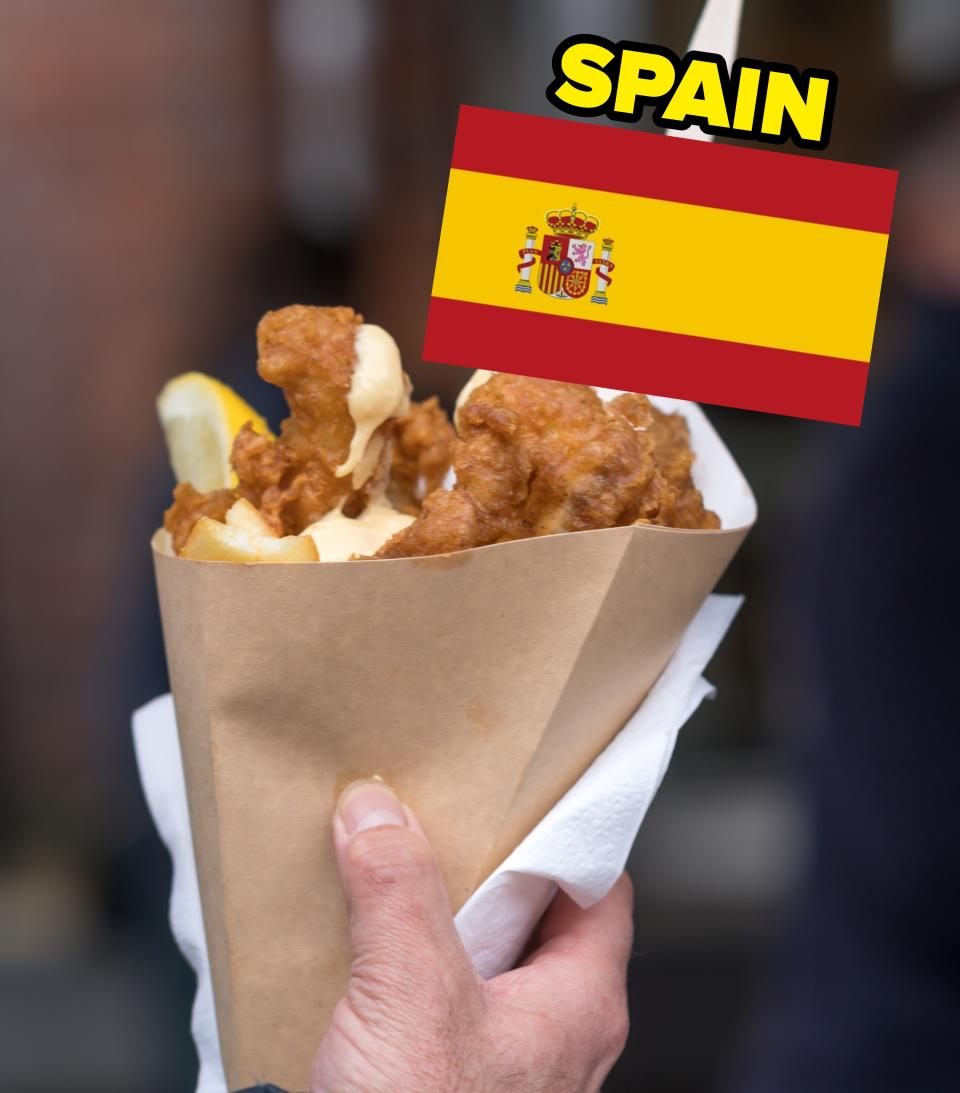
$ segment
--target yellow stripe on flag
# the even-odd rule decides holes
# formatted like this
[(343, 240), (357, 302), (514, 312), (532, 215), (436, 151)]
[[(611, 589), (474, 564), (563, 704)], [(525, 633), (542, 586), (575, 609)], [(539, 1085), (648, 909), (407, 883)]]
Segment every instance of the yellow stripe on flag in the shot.
[[(887, 240), (886, 234), (454, 169), (450, 175), (433, 290), (435, 296), (537, 312), (863, 361), (869, 360)], [(614, 269), (605, 307), (590, 304), (589, 296), (565, 301), (547, 296), (536, 287), (539, 264), (531, 270), (532, 294), (514, 292), (526, 225), (538, 225), (537, 248), (548, 229), (544, 219), (548, 211), (573, 205), (600, 221), (592, 237), (599, 258), (602, 237), (612, 237)], [(597, 284), (594, 266), (591, 293)]]

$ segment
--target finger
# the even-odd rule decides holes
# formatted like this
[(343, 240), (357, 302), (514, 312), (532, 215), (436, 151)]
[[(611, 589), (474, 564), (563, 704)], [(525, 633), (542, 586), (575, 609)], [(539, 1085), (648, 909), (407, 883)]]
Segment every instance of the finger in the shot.
[(544, 965), (554, 962), (584, 962), (589, 966), (601, 966), (624, 975), (632, 947), (633, 933), (633, 886), (625, 872), (605, 897), (589, 908), (582, 909), (562, 891), (558, 893), (543, 919), (539, 932), (539, 944), (525, 963)]
[(477, 978), (455, 930), (449, 900), (435, 856), (415, 817), (383, 782), (371, 781), (350, 784), (342, 793), (334, 817), (334, 843), (348, 910), (353, 956), (352, 978), (379, 992), (398, 996), (421, 991), (427, 980), (434, 989), (439, 982), (451, 991), (476, 986)]
[(544, 917), (537, 941), (539, 945), (520, 967), (488, 982), (487, 989), (495, 999), (505, 999), (522, 1010), (549, 1013), (552, 1031), (551, 1056), (564, 1058), (569, 1072), (578, 1076), (578, 1088), (599, 1089), (607, 1072), (625, 1047), (629, 1026), (626, 974), (632, 942), (632, 887), (626, 875), (621, 877), (607, 896), (592, 907), (583, 909), (561, 891)]

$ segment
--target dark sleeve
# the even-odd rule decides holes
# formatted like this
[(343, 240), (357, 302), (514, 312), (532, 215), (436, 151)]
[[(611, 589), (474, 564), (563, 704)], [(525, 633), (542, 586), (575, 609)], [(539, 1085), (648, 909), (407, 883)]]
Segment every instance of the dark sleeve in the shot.
[(957, 712), (960, 683), (960, 587), (956, 532), (959, 394), (956, 317), (949, 335), (932, 320), (914, 344), (916, 353), (900, 367), (900, 380), (876, 403), (867, 398), (864, 427), (847, 440), (851, 458), (834, 466), (835, 502), (811, 515), (816, 546), (807, 555), (806, 577), (795, 583), (810, 609), (816, 688), (822, 716), (810, 727), (804, 769), (813, 822), (812, 858), (781, 965), (761, 1011), (759, 1027), (749, 1050), (751, 1072), (735, 1087), (739, 1093), (937, 1093), (960, 1088), (960, 816), (957, 806), (960, 736)]
[(239, 1093), (286, 1093), (288, 1092), (272, 1084), (258, 1084), (260, 1085), (236, 1092)]

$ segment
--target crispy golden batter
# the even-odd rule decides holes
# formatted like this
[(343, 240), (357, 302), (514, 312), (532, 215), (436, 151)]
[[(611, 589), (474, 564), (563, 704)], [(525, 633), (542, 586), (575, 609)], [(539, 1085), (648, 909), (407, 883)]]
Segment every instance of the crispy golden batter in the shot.
[(354, 341), (363, 317), (348, 308), (320, 308), (295, 305), (264, 315), (258, 326), (258, 371), (262, 378), (282, 388), (290, 411), (276, 442), (259, 436), (247, 428), (237, 437), (232, 456), (241, 495), (253, 502), (278, 534), (296, 534), (334, 508), (354, 490), (349, 476), (337, 477), (335, 471), (346, 459), (355, 427), (347, 403), (356, 358)]
[(450, 491), (438, 491), (426, 498), (421, 516), (382, 547), (376, 557), (391, 558), (440, 553), (524, 537), (613, 526), (654, 519), (659, 510), (663, 485), (653, 458), (654, 441), (649, 431), (635, 426), (623, 413), (609, 413), (591, 387), (499, 374), (477, 388), (459, 411), (460, 436), (452, 451), (458, 484)]
[(432, 397), (421, 403), (411, 403), (409, 414), (396, 420), (392, 459), (387, 494), (388, 500), (398, 511), (415, 516), (420, 513), (424, 497), (440, 487), (450, 465), (452, 445), (455, 439), (455, 432), (437, 398)]
[(281, 440), (299, 465), (321, 462), (336, 467), (344, 462), (355, 427), (346, 402), (356, 361), (355, 338), (364, 318), (347, 307), (322, 308), (293, 305), (264, 315), (257, 327), (258, 371), (263, 379), (283, 389), (290, 413), (281, 426)]
[(695, 456), (690, 447), (689, 429), (686, 421), (680, 413), (666, 414), (653, 407), (652, 433), (654, 441), (654, 455), (659, 470), (670, 489), (662, 504), (655, 523), (671, 527), (706, 530), (721, 528), (718, 515), (704, 507), (702, 494), (693, 483), (692, 472)]
[(670, 527), (705, 530), (720, 528), (720, 522), (717, 515), (704, 507), (701, 494), (692, 481), (692, 468), (695, 458), (690, 446), (689, 428), (681, 414), (665, 414), (654, 407), (646, 396), (635, 394), (623, 394), (609, 403), (608, 409), (625, 417), (635, 428), (647, 431), (652, 438), (654, 459), (661, 479), (659, 506), (655, 517), (636, 521)]
[(258, 325), (258, 372), (265, 380), (283, 388), (290, 412), (276, 440), (257, 433), (248, 423), (234, 440), (231, 461), (239, 481), (235, 491), (214, 491), (219, 496), (183, 492), (165, 516), (165, 524), (175, 528), (174, 542), (181, 547), (199, 516), (224, 512), (237, 497), (244, 497), (257, 507), (277, 535), (296, 534), (343, 502), (345, 509), (360, 512), (372, 487), (383, 484), (389, 466), (391, 426), (386, 424), (374, 434), (380, 450), (376, 473), (359, 491), (354, 489), (350, 476), (338, 477), (335, 473), (348, 454), (355, 426), (347, 402), (356, 359), (354, 338), (363, 318), (348, 307), (323, 308), (294, 305), (265, 315)]
[[(202, 495), (187, 483), (178, 486), (164, 521), (178, 553), (201, 515), (221, 520), (238, 497), (251, 502), (277, 536), (296, 535), (339, 506), (347, 517), (360, 516), (370, 500), (386, 497), (398, 510), (418, 518), (388, 541), (374, 557), (391, 558), (436, 554), (532, 536), (643, 523), (694, 529), (719, 528), (718, 516), (707, 510), (690, 474), (694, 459), (684, 417), (660, 413), (644, 395), (623, 394), (605, 406), (591, 387), (496, 373), (474, 389), (458, 410), (458, 438), (435, 397), (413, 406), (404, 418), (389, 418), (374, 431), (361, 461), (366, 481), (356, 490), (350, 477), (335, 474), (347, 459), (355, 426), (347, 403), (356, 362), (356, 335), (363, 319), (350, 309), (293, 306), (265, 315), (258, 326), (259, 374), (283, 388), (291, 413), (274, 440), (245, 425), (235, 439), (231, 455), (238, 487)], [(451, 461), (458, 480), (452, 490), (439, 488)]]

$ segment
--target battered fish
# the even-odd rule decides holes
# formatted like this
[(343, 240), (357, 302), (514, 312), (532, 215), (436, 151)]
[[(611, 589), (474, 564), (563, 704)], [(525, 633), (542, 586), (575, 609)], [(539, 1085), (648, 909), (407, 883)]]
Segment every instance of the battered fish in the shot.
[[(235, 490), (203, 495), (178, 488), (164, 520), (176, 543), (182, 546), (199, 516), (226, 510), (239, 496), (253, 503), (277, 535), (296, 534), (337, 507), (352, 516), (362, 511), (373, 492), (383, 490), (390, 465), (393, 424), (389, 409), (406, 409), (408, 385), (397, 360), (395, 374), (385, 379), (395, 406), (387, 408), (358, 453), (353, 440), (362, 423), (355, 418), (357, 403), (353, 383), (358, 366), (357, 341), (364, 319), (347, 307), (323, 308), (294, 305), (265, 315), (258, 325), (258, 371), (262, 378), (282, 388), (290, 411), (277, 440), (261, 435), (248, 424), (236, 435), (230, 459), (239, 481)], [(368, 401), (382, 398), (381, 391), (363, 391)]]
[(458, 482), (452, 490), (438, 490), (425, 499), (420, 517), (384, 545), (375, 557), (392, 558), (441, 553), (525, 537), (656, 521), (675, 489), (660, 472), (656, 463), (652, 408), (644, 396), (624, 396), (609, 410), (590, 387), (497, 373), (473, 391), (458, 411), (460, 436), (453, 446), (453, 462)]
[(610, 411), (622, 415), (637, 429), (647, 431), (653, 440), (654, 448), (653, 455), (661, 480), (659, 506), (655, 518), (635, 521), (671, 527), (704, 530), (720, 528), (719, 516), (704, 507), (702, 495), (693, 483), (692, 470), (695, 457), (690, 446), (689, 428), (681, 413), (665, 414), (652, 405), (647, 397), (639, 394), (623, 394), (607, 404)]
[[(693, 529), (719, 528), (718, 516), (706, 509), (692, 478), (693, 458), (686, 421), (679, 414), (661, 414), (644, 395), (624, 393), (605, 405), (591, 387), (496, 373), (476, 373), (457, 402), (457, 437), (436, 398), (412, 406), (396, 346), (383, 330), (365, 325), (352, 309), (293, 306), (265, 315), (258, 326), (259, 374), (283, 389), (291, 412), (276, 440), (256, 432), (248, 422), (236, 436), (230, 458), (238, 480), (237, 488), (202, 494), (186, 483), (178, 486), (163, 522), (179, 552), (201, 515), (221, 520), (238, 497), (253, 503), (276, 536), (297, 535), (334, 511), (349, 519), (360, 516), (372, 501), (417, 518), (389, 539), (373, 557), (396, 558), (436, 554), (528, 537), (641, 523)], [(447, 491), (440, 486), (451, 463), (456, 472), (456, 485)]]
[(408, 414), (396, 421), (391, 468), (387, 490), (387, 497), (392, 506), (400, 512), (415, 516), (420, 513), (424, 497), (441, 486), (451, 462), (451, 450), (456, 434), (437, 398), (432, 397), (421, 403), (412, 403)]

